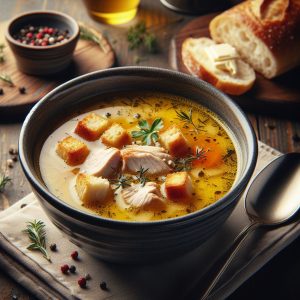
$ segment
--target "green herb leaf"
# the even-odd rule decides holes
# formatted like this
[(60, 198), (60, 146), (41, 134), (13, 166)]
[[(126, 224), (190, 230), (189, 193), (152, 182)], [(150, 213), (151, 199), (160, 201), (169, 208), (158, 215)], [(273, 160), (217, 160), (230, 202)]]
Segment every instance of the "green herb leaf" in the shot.
[(177, 172), (184, 171), (188, 171), (192, 169), (192, 162), (195, 160), (203, 159), (205, 156), (207, 151), (202, 148), (199, 148), (197, 147), (195, 155), (190, 155), (184, 158), (178, 158), (174, 161), (175, 165), (175, 171)]
[(199, 127), (198, 125), (197, 127), (193, 121), (193, 117), (192, 112), (193, 114), (192, 107), (189, 111), (189, 113), (187, 113), (183, 111), (175, 111), (177, 115), (177, 119), (178, 119), (187, 125), (189, 125), (193, 126), (196, 132), (198, 133)]
[(14, 84), (10, 76), (6, 74), (0, 74), (0, 80), (5, 81), (3, 82), (10, 84), (8, 85), (14, 86)]
[(118, 178), (119, 179), (111, 179), (110, 181), (115, 187), (114, 189), (115, 191), (120, 188), (125, 188), (130, 186), (132, 181), (131, 179), (121, 174), (120, 174)]
[(4, 192), (7, 182), (8, 184), (11, 180), (11, 178), (8, 178), (10, 177), (4, 175), (0, 175), (0, 193)]
[(47, 259), (50, 263), (51, 261), (50, 257), (46, 249), (46, 238), (45, 225), (42, 221), (38, 220), (35, 220), (31, 222), (27, 222), (27, 226), (25, 230), (23, 232), (28, 234), (29, 238), (31, 242), (27, 248), (27, 249), (40, 251), (46, 259)]
[(142, 143), (149, 145), (158, 141), (159, 136), (158, 134), (159, 130), (163, 128), (163, 122), (161, 118), (157, 119), (156, 118), (150, 127), (149, 123), (145, 120), (138, 121), (138, 125), (140, 129), (140, 131), (132, 131), (131, 133), (132, 137), (136, 139), (140, 139), (141, 138)]
[(98, 32), (91, 28), (89, 28), (83, 24), (80, 24), (80, 37), (81, 39), (90, 41), (96, 43), (102, 50), (102, 51), (106, 53), (107, 51), (103, 44), (102, 45), (102, 40), (100, 35)]
[(148, 169), (145, 169), (141, 166), (138, 172), (137, 173), (136, 179), (138, 180), (142, 187), (145, 186), (146, 182), (150, 181), (149, 178), (146, 177), (146, 172), (147, 174)]

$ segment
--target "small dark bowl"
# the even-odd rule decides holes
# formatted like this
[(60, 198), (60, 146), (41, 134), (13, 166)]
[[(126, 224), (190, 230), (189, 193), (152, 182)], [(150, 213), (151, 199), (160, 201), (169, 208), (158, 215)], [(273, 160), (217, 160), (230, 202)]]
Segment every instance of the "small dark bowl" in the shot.
[[(15, 56), (18, 69), (25, 73), (35, 75), (49, 75), (60, 72), (70, 64), (75, 47), (79, 38), (80, 32), (78, 24), (74, 19), (67, 15), (59, 12), (51, 11), (33, 11), (18, 16), (11, 20), (9, 23), (5, 36), (8, 43)], [(41, 26), (49, 26), (57, 28), (61, 30), (68, 30), (69, 32), (70, 38), (64, 42), (46, 46), (34, 46), (23, 44), (14, 39), (12, 36), (26, 25)]]
[[(70, 240), (90, 253), (106, 260), (118, 262), (146, 262), (169, 258), (190, 251), (208, 239), (225, 221), (231, 213), (237, 203), (251, 176), (256, 163), (257, 153), (257, 145), (256, 138), (249, 121), (237, 105), (232, 102), (230, 98), (207, 83), (191, 76), (173, 71), (155, 68), (141, 67), (124, 67), (94, 72), (74, 79), (60, 86), (45, 96), (29, 113), (24, 123), (20, 134), (19, 147), (20, 159), (24, 172), (43, 208), (54, 224), (68, 236)], [(187, 97), (208, 108), (220, 117), (231, 136), (236, 148), (238, 156), (238, 168), (237, 177), (231, 189), (223, 198), (203, 209), (184, 216), (160, 221), (144, 222), (119, 221), (98, 216), (81, 210), (69, 205), (49, 192), (42, 179), (39, 167), (39, 159), (41, 148), (46, 138), (59, 126), (83, 108), (87, 109), (96, 104), (101, 95), (113, 92), (142, 90), (166, 92)]]

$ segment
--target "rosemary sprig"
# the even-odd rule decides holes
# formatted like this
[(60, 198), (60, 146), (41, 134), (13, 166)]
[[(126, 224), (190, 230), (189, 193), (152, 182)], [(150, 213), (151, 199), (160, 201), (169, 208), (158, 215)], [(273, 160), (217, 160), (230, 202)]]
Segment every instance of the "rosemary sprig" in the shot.
[(145, 169), (141, 166), (138, 172), (137, 171), (136, 179), (138, 180), (142, 187), (145, 186), (146, 182), (150, 181), (148, 180), (150, 179), (146, 177), (146, 174), (148, 170), (148, 169), (149, 168)]
[(31, 243), (27, 248), (27, 249), (32, 250), (37, 250), (41, 252), (46, 259), (50, 262), (51, 262), (50, 256), (49, 255), (46, 249), (46, 238), (45, 225), (42, 221), (38, 220), (33, 220), (35, 221), (29, 222), (28, 221), (27, 226), (26, 228), (23, 232), (27, 233), (31, 242)]
[(184, 171), (188, 171), (191, 170), (192, 166), (192, 162), (195, 160), (197, 160), (201, 159), (205, 157), (207, 151), (202, 148), (197, 147), (195, 155), (190, 155), (186, 157), (182, 158), (178, 158), (174, 161), (175, 165), (175, 168), (174, 168), (176, 172)]
[(143, 45), (149, 53), (155, 53), (157, 49), (157, 39), (154, 33), (149, 31), (144, 21), (141, 21), (134, 26), (130, 27), (128, 32), (127, 35), (127, 40), (129, 44), (129, 49), (132, 50), (140, 48)]
[(131, 184), (131, 179), (121, 174), (120, 174), (118, 178), (119, 179), (111, 179), (110, 181), (115, 187), (114, 189), (115, 191), (119, 189), (120, 188), (125, 188), (130, 186)]
[(14, 86), (14, 84), (10, 76), (6, 74), (2, 73), (4, 74), (0, 74), (0, 80), (4, 81), (6, 83), (11, 84), (9, 85)]
[(107, 51), (105, 47), (103, 46), (102, 42), (101, 37), (97, 31), (84, 25), (85, 24), (80, 23), (80, 37), (81, 39), (91, 41), (95, 43), (100, 47), (102, 51), (106, 53)]
[(184, 123), (188, 125), (189, 124), (193, 126), (197, 133), (198, 133), (199, 127), (197, 127), (195, 123), (193, 121), (193, 117), (192, 112), (193, 114), (192, 107), (189, 111), (189, 113), (187, 113), (183, 111), (175, 111), (177, 115), (177, 119), (178, 119)]
[(3, 63), (5, 61), (4, 52), (5, 45), (2, 43), (0, 45), (0, 63)]
[(159, 118), (154, 120), (151, 126), (150, 125), (146, 120), (141, 120), (137, 123), (140, 129), (140, 131), (132, 131), (131, 134), (133, 138), (137, 139), (141, 139), (144, 144), (150, 145), (158, 141), (158, 134), (159, 130), (163, 128), (163, 122), (161, 118)]
[(11, 178), (7, 176), (3, 175), (0, 175), (0, 192), (1, 194), (4, 190), (7, 183), (11, 181)]

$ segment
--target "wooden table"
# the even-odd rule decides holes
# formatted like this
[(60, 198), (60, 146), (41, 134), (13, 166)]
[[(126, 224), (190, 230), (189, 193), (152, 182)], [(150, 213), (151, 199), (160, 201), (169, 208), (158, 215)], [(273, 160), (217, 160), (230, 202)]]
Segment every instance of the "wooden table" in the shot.
[[(8, 1), (0, 0), (0, 21), (4, 21), (20, 13), (31, 10), (48, 9), (62, 11), (103, 31), (109, 38), (117, 54), (118, 65), (123, 66), (137, 64), (137, 57), (143, 57), (139, 65), (155, 66), (166, 68), (170, 68), (168, 61), (168, 48), (171, 37), (180, 27), (193, 18), (174, 13), (162, 6), (158, 0), (142, 0), (137, 18), (131, 23), (117, 27), (113, 27), (100, 24), (92, 20), (80, 0), (33, 0), (29, 1), (23, 0), (14, 0)], [(300, 299), (299, 275), (300, 265), (300, 238), (283, 251), (235, 292), (229, 299)], [(294, 151), (300, 152), (300, 121), (263, 115), (259, 113), (252, 113), (248, 115), (259, 139), (284, 153)], [(147, 26), (152, 26), (159, 38), (160, 53), (153, 55), (147, 55), (133, 51), (129, 51), (126, 39), (126, 32), (129, 26), (135, 23), (139, 18), (146, 21)], [(9, 173), (14, 182), (6, 189), (5, 193), (0, 193), (0, 210), (8, 207), (30, 192), (30, 187), (21, 170), (20, 164), (16, 163)], [(8, 150), (10, 145), (16, 145), (23, 120), (13, 120), (9, 123), (4, 123), (0, 121), (0, 166), (2, 173), (6, 168), (6, 161), (9, 157)], [(34, 299), (26, 291), (5, 274), (5, 270), (0, 270), (0, 299), (11, 299), (13, 294), (17, 294), (19, 299)], [(176, 22), (183, 17), (183, 22)]]

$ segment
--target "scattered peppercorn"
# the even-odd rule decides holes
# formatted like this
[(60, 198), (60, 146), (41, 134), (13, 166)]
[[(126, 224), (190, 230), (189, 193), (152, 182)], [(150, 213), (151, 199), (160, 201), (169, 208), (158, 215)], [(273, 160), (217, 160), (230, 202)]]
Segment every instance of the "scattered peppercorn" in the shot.
[(78, 252), (77, 251), (73, 251), (71, 254), (71, 256), (73, 260), (77, 260), (78, 258)]
[(12, 168), (13, 168), (14, 164), (13, 160), (11, 159), (7, 159), (6, 164), (7, 162), (7, 167)]
[(85, 288), (86, 286), (86, 279), (83, 277), (81, 277), (80, 279), (79, 277), (78, 284), (81, 288)]
[(100, 287), (102, 290), (106, 290), (107, 291), (108, 290), (107, 285), (105, 281), (103, 281), (100, 283)]
[(18, 156), (14, 155), (12, 158), (13, 161), (16, 162), (18, 161)]
[(85, 278), (86, 280), (90, 280), (91, 278), (90, 274), (86, 273), (88, 274), (85, 274)]
[(0, 89), (0, 95), (3, 95), (4, 93), (4, 91), (1, 87)]
[(18, 154), (18, 150), (16, 146), (15, 145), (11, 145), (9, 148), (9, 154), (13, 155), (17, 155)]
[(66, 263), (65, 265), (61, 266), (61, 271), (63, 274), (67, 274), (69, 270), (69, 267)]
[(111, 113), (108, 112), (104, 115), (108, 118), (111, 116)]
[(55, 252), (57, 249), (57, 245), (54, 243), (52, 243), (49, 248), (50, 248), (51, 251)]
[(24, 202), (20, 207), (21, 209), (27, 206), (26, 202), (25, 204)]
[(24, 87), (20, 87), (19, 90), (20, 94), (26, 94), (26, 88), (23, 86)]
[(69, 270), (71, 273), (75, 273), (76, 271), (76, 267), (73, 265), (71, 265)]

